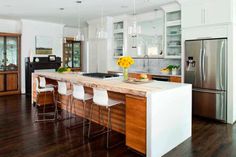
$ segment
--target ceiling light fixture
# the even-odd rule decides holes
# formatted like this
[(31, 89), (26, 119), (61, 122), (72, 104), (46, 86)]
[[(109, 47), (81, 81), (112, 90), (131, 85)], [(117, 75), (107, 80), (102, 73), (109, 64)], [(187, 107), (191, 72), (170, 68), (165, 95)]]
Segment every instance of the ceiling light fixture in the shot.
[[(81, 25), (80, 12), (80, 8), (81, 10), (80, 5), (77, 6), (79, 6), (78, 9), (78, 30), (77, 34), (74, 39), (77, 41), (84, 41), (84, 35), (82, 31), (81, 30)], [(83, 2), (81, 1), (76, 1), (77, 4), (81, 4)]]
[(137, 37), (137, 35), (141, 33), (141, 27), (137, 25), (136, 9), (136, 0), (133, 0), (133, 24), (132, 25), (128, 27), (128, 34), (132, 36), (133, 37)]
[(106, 39), (107, 38), (107, 34), (104, 24), (104, 8), (102, 0), (101, 1), (101, 5), (102, 3), (101, 10), (101, 23), (100, 28), (97, 29), (97, 33), (95, 34), (97, 34), (97, 38), (100, 39)]

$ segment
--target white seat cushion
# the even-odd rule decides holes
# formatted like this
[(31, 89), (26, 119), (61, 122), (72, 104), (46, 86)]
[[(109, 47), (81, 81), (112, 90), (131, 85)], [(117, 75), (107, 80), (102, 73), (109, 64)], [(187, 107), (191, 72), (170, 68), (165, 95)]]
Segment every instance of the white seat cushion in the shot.
[(93, 102), (96, 104), (100, 106), (109, 107), (116, 106), (114, 105), (124, 104), (124, 102), (122, 101), (111, 99), (109, 97), (108, 102), (107, 104), (100, 104)]
[(39, 92), (50, 92), (54, 91), (54, 88), (50, 87), (45, 87), (47, 88), (39, 88), (38, 87), (37, 92), (41, 93)]

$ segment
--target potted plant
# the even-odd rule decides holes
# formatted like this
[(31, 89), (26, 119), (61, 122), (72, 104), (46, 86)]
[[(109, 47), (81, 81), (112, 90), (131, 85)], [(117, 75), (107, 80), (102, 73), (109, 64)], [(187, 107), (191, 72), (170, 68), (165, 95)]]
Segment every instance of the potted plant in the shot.
[(132, 57), (128, 56), (124, 56), (120, 57), (117, 61), (117, 65), (118, 65), (123, 68), (123, 74), (124, 80), (128, 80), (128, 69), (133, 63), (134, 65), (134, 61)]
[(170, 70), (172, 75), (177, 75), (180, 67), (179, 65), (170, 65), (166, 68)]

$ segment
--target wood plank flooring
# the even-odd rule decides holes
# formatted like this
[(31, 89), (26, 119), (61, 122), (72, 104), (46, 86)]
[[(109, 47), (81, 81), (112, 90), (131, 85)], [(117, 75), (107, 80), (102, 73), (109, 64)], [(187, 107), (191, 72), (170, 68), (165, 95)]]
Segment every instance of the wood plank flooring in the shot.
[[(23, 95), (21, 96), (8, 96), (0, 97), (0, 157), (140, 157), (140, 155), (133, 152), (123, 145), (109, 150), (105, 149), (105, 135), (89, 141), (87, 139), (82, 138), (82, 129), (78, 128), (73, 130), (67, 130), (62, 122), (56, 123), (33, 123), (33, 116), (30, 103), (30, 98)], [(193, 121), (192, 137), (168, 153), (163, 157), (236, 157), (236, 125), (233, 126), (199, 118), (194, 118)]]

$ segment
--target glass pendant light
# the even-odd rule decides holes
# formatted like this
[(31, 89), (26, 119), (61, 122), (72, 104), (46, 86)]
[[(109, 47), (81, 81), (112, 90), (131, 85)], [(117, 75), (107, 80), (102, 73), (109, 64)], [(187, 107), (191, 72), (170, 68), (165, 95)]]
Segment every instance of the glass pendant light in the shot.
[(104, 15), (103, 2), (100, 3), (102, 4), (101, 11), (101, 23), (100, 28), (97, 29), (97, 33), (96, 34), (98, 39), (106, 39), (107, 38), (107, 34), (106, 30), (104, 26)]
[[(61, 24), (64, 25), (63, 20), (63, 14), (64, 8), (59, 8), (59, 9), (61, 12)], [(65, 43), (67, 42), (66, 37), (64, 37), (64, 28), (63, 26), (62, 38), (62, 42)]]
[(128, 34), (132, 36), (133, 37), (137, 37), (137, 35), (141, 33), (141, 27), (137, 25), (136, 10), (136, 0), (133, 0), (133, 24), (132, 25), (128, 27)]
[[(84, 35), (82, 31), (81, 30), (81, 24), (80, 26), (81, 22), (80, 18), (80, 14), (79, 10), (80, 12), (80, 7), (78, 7), (78, 30), (77, 34), (74, 39), (77, 41), (84, 41)], [(83, 2), (81, 1), (76, 1), (77, 4), (81, 4)]]

